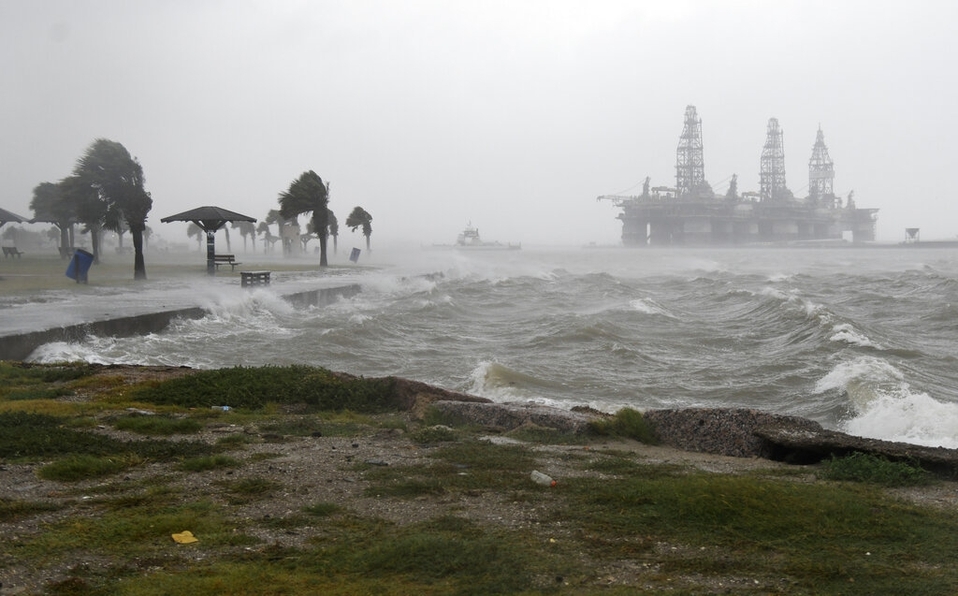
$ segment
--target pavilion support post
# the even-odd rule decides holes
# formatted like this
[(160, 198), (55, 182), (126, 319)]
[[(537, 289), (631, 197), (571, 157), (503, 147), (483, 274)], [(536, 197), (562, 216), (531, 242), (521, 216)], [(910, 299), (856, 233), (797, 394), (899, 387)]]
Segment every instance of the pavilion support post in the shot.
[(215, 230), (206, 230), (207, 242), (207, 269), (208, 275), (212, 276), (215, 275)]

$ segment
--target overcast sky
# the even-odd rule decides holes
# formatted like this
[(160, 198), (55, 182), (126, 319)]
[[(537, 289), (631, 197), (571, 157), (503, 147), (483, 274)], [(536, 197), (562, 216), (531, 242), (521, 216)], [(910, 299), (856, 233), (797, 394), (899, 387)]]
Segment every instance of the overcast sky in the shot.
[(473, 0), (402, 1), (0, 0), (0, 168), (0, 206), (28, 217), (32, 190), (38, 183), (63, 179), (94, 138), (120, 141), (141, 163), (155, 203), (147, 223), (167, 240), (187, 242), (184, 232), (158, 219), (199, 205), (217, 205), (262, 219), (292, 180), (310, 168), (331, 184), (330, 206), (342, 222), (355, 205), (373, 215), (373, 242), (451, 243), (467, 221), (477, 225), (485, 239), (540, 244), (617, 243), (622, 230), (615, 207), (597, 195), (638, 193), (647, 174), (655, 185), (675, 185), (675, 152), (687, 104), (696, 105), (703, 124), (706, 179), (721, 193), (737, 173), (740, 191), (757, 190), (760, 157), (769, 117), (777, 117), (784, 132), (787, 184), (797, 196), (807, 195), (809, 156), (820, 124), (836, 169), (835, 190), (844, 197), (853, 189), (858, 207), (879, 207), (878, 240), (901, 241), (904, 227), (920, 227), (922, 239), (958, 237), (958, 197), (954, 196), (958, 155), (958, 3), (951, 1), (889, 1)]

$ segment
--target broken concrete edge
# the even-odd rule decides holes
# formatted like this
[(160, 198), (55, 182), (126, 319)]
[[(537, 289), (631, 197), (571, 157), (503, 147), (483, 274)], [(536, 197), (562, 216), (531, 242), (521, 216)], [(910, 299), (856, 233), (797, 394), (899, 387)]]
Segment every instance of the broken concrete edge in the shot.
[[(865, 438), (825, 429), (818, 423), (801, 417), (768, 413), (753, 409), (721, 408), (687, 408), (677, 409), (647, 410), (642, 414), (653, 430), (659, 445), (687, 451), (746, 458), (759, 458), (799, 465), (815, 464), (830, 458), (862, 453), (916, 466), (943, 478), (958, 479), (958, 450)], [(427, 403), (453, 423), (486, 426), (505, 432), (529, 425), (575, 434), (588, 432), (592, 421), (609, 415), (589, 408), (573, 411), (532, 403), (499, 403), (469, 396), (469, 401), (436, 400)]]

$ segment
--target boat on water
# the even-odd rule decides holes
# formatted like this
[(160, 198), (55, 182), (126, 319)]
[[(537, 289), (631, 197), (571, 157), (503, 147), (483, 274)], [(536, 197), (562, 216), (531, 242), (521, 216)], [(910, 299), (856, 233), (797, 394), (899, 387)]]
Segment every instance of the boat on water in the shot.
[(461, 249), (489, 249), (512, 250), (517, 250), (521, 248), (521, 244), (517, 243), (508, 243), (504, 244), (497, 241), (483, 241), (479, 234), (478, 228), (473, 227), (470, 222), (458, 236), (454, 248)]
[(473, 226), (470, 221), (463, 231), (458, 234), (455, 244), (433, 244), (430, 248), (437, 249), (481, 250), (517, 250), (521, 248), (521, 243), (504, 243), (496, 241), (483, 241), (480, 236), (478, 229)]

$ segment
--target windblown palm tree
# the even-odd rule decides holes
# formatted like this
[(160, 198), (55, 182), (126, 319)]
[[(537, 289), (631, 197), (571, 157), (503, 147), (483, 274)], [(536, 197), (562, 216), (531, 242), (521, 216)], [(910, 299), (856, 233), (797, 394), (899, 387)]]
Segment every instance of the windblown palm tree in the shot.
[(191, 238), (195, 237), (197, 241), (198, 245), (198, 251), (203, 252), (202, 243), (206, 236), (206, 232), (199, 226), (195, 223), (190, 223), (187, 227), (187, 235)]
[(334, 254), (337, 254), (338, 248), (338, 221), (332, 210), (327, 209), (328, 227), (328, 233), (333, 239)]
[(370, 248), (370, 237), (372, 229), (371, 226), (372, 216), (362, 208), (357, 205), (346, 219), (346, 226), (351, 228), (355, 232), (358, 227), (362, 227), (363, 234), (366, 239), (367, 252)]
[(143, 234), (146, 224), (147, 215), (152, 208), (152, 198), (144, 188), (143, 168), (122, 144), (105, 139), (96, 139), (78, 161), (74, 170), (74, 176), (83, 185), (93, 189), (106, 207), (103, 221), (110, 229), (119, 230), (121, 220), (129, 227), (134, 247), (134, 280), (147, 279), (143, 251)]
[(281, 216), (286, 219), (293, 219), (304, 213), (312, 213), (311, 221), (313, 228), (319, 237), (320, 245), (320, 267), (328, 266), (327, 260), (328, 208), (328, 187), (315, 172), (310, 170), (292, 182), (288, 190), (280, 194), (279, 199)]

